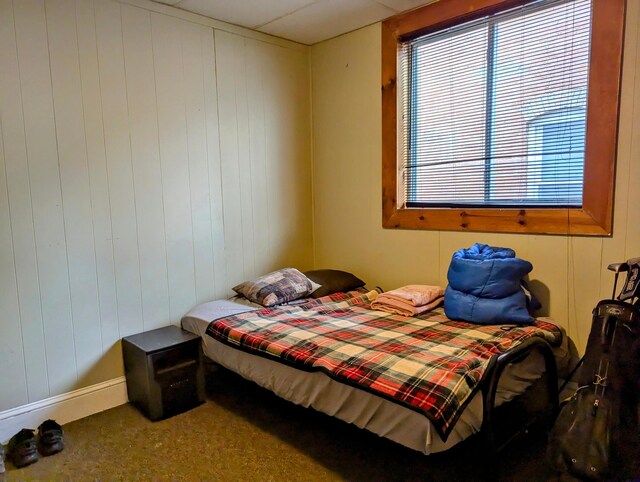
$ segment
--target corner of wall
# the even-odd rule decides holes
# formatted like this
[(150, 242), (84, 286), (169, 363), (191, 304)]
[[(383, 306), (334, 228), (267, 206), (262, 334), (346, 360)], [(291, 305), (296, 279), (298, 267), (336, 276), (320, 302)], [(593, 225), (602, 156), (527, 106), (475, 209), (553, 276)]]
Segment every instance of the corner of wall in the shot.
[(310, 171), (311, 193), (311, 226), (312, 246), (311, 244), (312, 265), (313, 269), (317, 269), (316, 260), (316, 240), (315, 209), (316, 203), (315, 194), (314, 171), (315, 167), (314, 160), (314, 125), (313, 116), (314, 112), (313, 79), (313, 46), (310, 46), (307, 53), (308, 61), (309, 91), (309, 95), (310, 99), (309, 104), (309, 118), (310, 140)]

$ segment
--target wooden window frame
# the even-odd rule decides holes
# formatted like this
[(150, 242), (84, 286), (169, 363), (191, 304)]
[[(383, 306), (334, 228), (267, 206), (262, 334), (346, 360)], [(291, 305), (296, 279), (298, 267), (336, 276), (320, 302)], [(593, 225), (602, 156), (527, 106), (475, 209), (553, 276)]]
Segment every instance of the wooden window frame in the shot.
[(614, 192), (625, 10), (626, 0), (593, 0), (587, 119), (583, 197), (582, 208), (511, 209), (493, 208), (405, 208), (398, 205), (398, 180), (399, 168), (397, 138), (398, 123), (397, 74), (398, 48), (400, 42), (434, 31), (527, 3), (531, 0), (440, 0), (424, 7), (390, 18), (382, 23), (382, 195), (383, 227), (388, 228), (579, 235), (608, 236), (612, 235)]

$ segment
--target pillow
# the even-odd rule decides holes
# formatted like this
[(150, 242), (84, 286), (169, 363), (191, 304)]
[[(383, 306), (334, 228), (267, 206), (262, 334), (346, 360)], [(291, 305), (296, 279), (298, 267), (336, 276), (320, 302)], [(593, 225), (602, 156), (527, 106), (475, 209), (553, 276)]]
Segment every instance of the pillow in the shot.
[(352, 274), (344, 271), (327, 269), (317, 270), (308, 271), (304, 273), (309, 279), (321, 285), (321, 287), (311, 293), (311, 298), (317, 298), (339, 292), (346, 292), (358, 288), (363, 287), (366, 283)]
[(246, 281), (234, 287), (233, 290), (242, 295), (251, 301), (259, 304), (265, 307), (270, 307), (279, 304), (285, 303), (308, 295), (320, 287), (308, 278), (298, 270), (293, 268), (285, 268), (267, 274), (250, 281)]

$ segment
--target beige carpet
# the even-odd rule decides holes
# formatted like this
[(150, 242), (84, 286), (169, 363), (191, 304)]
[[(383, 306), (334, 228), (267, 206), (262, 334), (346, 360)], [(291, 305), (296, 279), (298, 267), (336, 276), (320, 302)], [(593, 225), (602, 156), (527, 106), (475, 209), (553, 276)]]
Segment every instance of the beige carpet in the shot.
[(7, 463), (6, 480), (151, 480), (172, 479), (232, 481), (421, 480), (478, 480), (491, 476), (499, 480), (545, 480), (550, 476), (544, 462), (544, 437), (532, 436), (520, 441), (501, 453), (497, 462), (488, 472), (482, 472), (472, 443), (440, 455), (428, 457), (317, 412), (290, 404), (226, 371), (219, 371), (208, 385), (209, 396), (206, 403), (187, 412), (159, 422), (150, 422), (131, 405), (126, 405), (68, 424), (64, 427), (66, 447), (64, 451), (20, 470)]

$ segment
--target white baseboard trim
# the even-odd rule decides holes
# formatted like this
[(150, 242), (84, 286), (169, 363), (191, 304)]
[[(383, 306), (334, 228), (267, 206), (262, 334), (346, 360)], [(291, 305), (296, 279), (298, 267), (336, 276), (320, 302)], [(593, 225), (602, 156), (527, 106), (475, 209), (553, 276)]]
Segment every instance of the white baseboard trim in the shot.
[(104, 382), (63, 394), (0, 412), (0, 443), (5, 443), (22, 428), (36, 429), (45, 419), (55, 419), (60, 425), (124, 404), (128, 401), (125, 377), (119, 377)]

